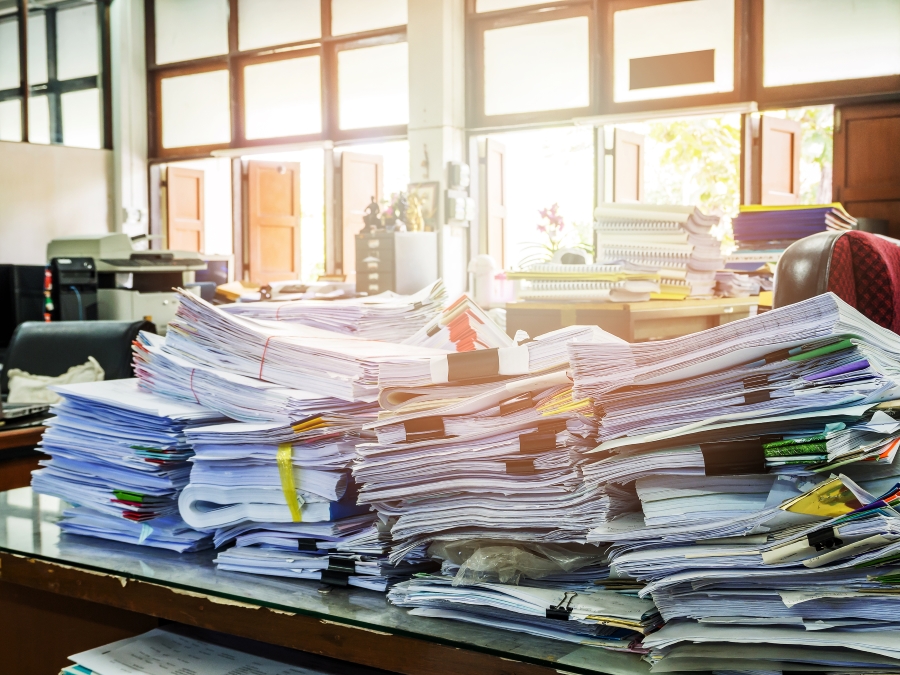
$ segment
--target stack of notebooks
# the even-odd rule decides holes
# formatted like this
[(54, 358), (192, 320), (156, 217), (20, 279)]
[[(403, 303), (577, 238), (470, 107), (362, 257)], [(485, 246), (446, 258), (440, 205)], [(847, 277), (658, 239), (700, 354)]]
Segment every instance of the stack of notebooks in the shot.
[(655, 343), (615, 345), (570, 344), (576, 398), (590, 396), (598, 413), (598, 444), (582, 468), (587, 484), (602, 492), (612, 485), (634, 489), (641, 508), (592, 529), (587, 540), (609, 546), (610, 579), (633, 580), (640, 598), (652, 599), (666, 624), (640, 641), (654, 671), (767, 671), (802, 670), (872, 672), (900, 669), (900, 624), (895, 615), (900, 564), (900, 470), (900, 337), (871, 322), (831, 293), (682, 338)]
[(383, 410), (379, 420), (363, 427), (377, 436), (377, 442), (359, 444), (353, 472), (360, 487), (359, 502), (372, 505), (383, 521), (391, 524), (392, 561), (427, 546), (428, 554), (442, 561), (442, 574), (422, 575), (392, 587), (388, 599), (421, 615), (448, 618), (613, 649), (633, 650), (642, 635), (659, 625), (659, 616), (651, 602), (596, 585), (609, 576), (605, 547), (586, 545), (587, 534), (597, 525), (638, 508), (633, 490), (615, 485), (604, 491), (586, 484), (581, 469), (586, 451), (596, 446), (594, 408), (590, 399), (573, 397), (567, 350), (572, 344), (623, 345), (622, 341), (594, 327), (574, 326), (540, 336), (514, 347), (447, 355), (426, 361), (383, 363), (379, 377)]
[(222, 306), (223, 310), (233, 315), (256, 319), (294, 323), (371, 340), (401, 341), (411, 336), (440, 313), (447, 301), (447, 294), (442, 281), (438, 280), (409, 297), (388, 292), (369, 297), (331, 300), (303, 300), (242, 303)]
[(734, 239), (738, 248), (726, 258), (726, 267), (733, 270), (752, 271), (767, 263), (777, 263), (781, 255), (788, 246), (798, 240), (817, 233), (827, 231), (842, 231), (856, 229), (856, 220), (846, 212), (839, 202), (825, 205), (809, 206), (796, 205), (790, 206), (765, 206), (753, 205), (741, 206), (739, 215), (733, 220)]
[(206, 548), (212, 545), (211, 536), (191, 529), (179, 516), (177, 505), (178, 496), (188, 482), (192, 452), (185, 431), (192, 426), (222, 420), (219, 414), (196, 404), (176, 402), (140, 390), (135, 379), (58, 386), (54, 389), (64, 399), (52, 408), (55, 416), (48, 420), (41, 447), (52, 459), (40, 461), (43, 468), (33, 473), (32, 486), (35, 492), (54, 496), (74, 505), (64, 512), (60, 527), (65, 532), (185, 552)]
[(719, 216), (706, 215), (694, 207), (669, 205), (661, 206), (641, 204), (609, 204), (597, 208), (595, 212), (598, 249), (598, 259), (605, 263), (622, 265), (626, 270), (658, 274), (661, 285), (660, 291), (665, 298), (712, 297), (715, 287), (715, 272), (723, 266), (721, 244), (710, 231), (719, 223)]
[(516, 296), (519, 300), (552, 301), (568, 300), (587, 302), (635, 302), (657, 299), (683, 298), (687, 288), (682, 281), (670, 279), (664, 281), (654, 272), (628, 270), (620, 264), (581, 264), (539, 263), (522, 270), (507, 272), (507, 278), (516, 283)]

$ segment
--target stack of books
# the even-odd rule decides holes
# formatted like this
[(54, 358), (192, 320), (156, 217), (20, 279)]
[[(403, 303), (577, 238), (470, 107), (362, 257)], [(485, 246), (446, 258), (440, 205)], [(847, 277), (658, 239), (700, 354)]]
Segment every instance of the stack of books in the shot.
[(595, 210), (598, 250), (598, 259), (607, 264), (621, 265), (627, 271), (658, 274), (661, 285), (660, 292), (670, 296), (689, 297), (711, 297), (715, 288), (715, 272), (723, 266), (721, 244), (710, 231), (719, 223), (719, 217), (703, 214), (698, 208), (687, 206), (631, 204), (607, 204)]
[(840, 202), (824, 205), (808, 206), (804, 205), (774, 206), (747, 205), (740, 207), (740, 213), (733, 221), (734, 237), (737, 248), (727, 257), (726, 268), (739, 271), (753, 271), (768, 263), (777, 263), (785, 249), (797, 240), (823, 231), (842, 231), (856, 229), (857, 221), (845, 211)]

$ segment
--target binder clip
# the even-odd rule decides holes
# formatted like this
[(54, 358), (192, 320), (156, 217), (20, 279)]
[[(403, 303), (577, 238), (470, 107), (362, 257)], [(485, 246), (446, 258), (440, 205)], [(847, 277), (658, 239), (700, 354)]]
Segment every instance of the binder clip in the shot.
[(577, 592), (571, 591), (565, 591), (563, 598), (557, 605), (548, 607), (545, 614), (546, 618), (560, 620), (568, 620), (572, 611), (571, 605), (577, 595)]
[(843, 546), (843, 541), (837, 537), (833, 527), (826, 527), (808, 534), (807, 537), (809, 546), (815, 548), (815, 551), (832, 550)]

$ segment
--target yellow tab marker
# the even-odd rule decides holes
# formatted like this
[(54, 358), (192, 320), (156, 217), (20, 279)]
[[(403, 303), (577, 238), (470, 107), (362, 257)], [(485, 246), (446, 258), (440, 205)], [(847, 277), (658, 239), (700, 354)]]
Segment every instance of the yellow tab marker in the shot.
[(292, 522), (302, 522), (302, 517), (301, 510), (302, 500), (298, 497), (294, 480), (292, 458), (292, 444), (282, 444), (278, 446), (277, 455), (277, 461), (283, 492), (292, 517)]

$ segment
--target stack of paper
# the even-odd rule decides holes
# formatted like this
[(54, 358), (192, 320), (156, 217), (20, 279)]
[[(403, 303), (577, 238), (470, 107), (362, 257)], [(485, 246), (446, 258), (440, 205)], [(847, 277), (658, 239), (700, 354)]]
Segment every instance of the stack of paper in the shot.
[(259, 321), (229, 314), (189, 293), (179, 290), (181, 297), (176, 317), (169, 325), (165, 343), (167, 351), (195, 364), (257, 379), (314, 394), (342, 399), (346, 401), (374, 401), (378, 393), (378, 372), (380, 363), (389, 359), (422, 360), (426, 365), (430, 357), (447, 352), (408, 345), (395, 344), (353, 337), (289, 322)]
[[(724, 270), (716, 273), (716, 295), (724, 297), (746, 297), (759, 295), (762, 285), (759, 277), (742, 274), (731, 271)], [(770, 286), (767, 290), (772, 290)]]
[(694, 207), (668, 205), (660, 206), (641, 204), (609, 204), (597, 208), (595, 212), (598, 247), (598, 258), (606, 264), (620, 264), (631, 270), (658, 274), (662, 284), (661, 291), (666, 292), (666, 285), (673, 286), (668, 295), (684, 297), (712, 296), (715, 285), (715, 272), (723, 266), (721, 244), (710, 232), (719, 221), (719, 217), (704, 214)]
[(741, 206), (739, 215), (733, 220), (734, 237), (737, 248), (727, 259), (727, 268), (739, 270), (754, 270), (766, 263), (778, 261), (785, 248), (797, 240), (824, 231), (842, 231), (856, 229), (856, 220), (846, 212), (840, 202), (825, 205), (809, 206), (796, 205), (786, 206), (767, 206), (749, 205)]
[(537, 263), (522, 270), (507, 272), (507, 278), (516, 282), (516, 297), (521, 300), (549, 301), (568, 300), (588, 302), (635, 302), (653, 299), (670, 299), (673, 294), (680, 299), (690, 293), (690, 287), (683, 281), (675, 279), (662, 279), (654, 272), (628, 270), (620, 264), (569, 264)]
[(242, 303), (222, 306), (223, 311), (239, 316), (256, 319), (294, 323), (367, 339), (399, 342), (410, 337), (442, 311), (448, 298), (443, 283), (440, 279), (415, 294), (408, 296), (387, 292), (369, 297), (332, 300), (303, 300)]
[(220, 414), (195, 404), (175, 402), (140, 390), (136, 379), (59, 386), (55, 389), (64, 399), (52, 408), (57, 417), (50, 418), (41, 446), (52, 459), (40, 461), (43, 468), (33, 474), (32, 487), (37, 492), (55, 496), (77, 506), (66, 511), (59, 527), (66, 532), (170, 549), (182, 552), (208, 547), (212, 538), (193, 530), (178, 517), (177, 498), (188, 481), (192, 451), (184, 434), (190, 425), (210, 423), (221, 419)]
[(494, 320), (465, 293), (422, 328), (414, 335), (403, 341), (407, 344), (455, 352), (461, 352), (514, 346), (516, 344)]
[[(324, 669), (307, 665), (296, 666), (280, 661), (222, 646), (223, 642), (234, 644), (234, 637), (170, 625), (141, 635), (125, 639), (73, 655), (68, 658), (75, 664), (64, 668), (60, 675), (128, 675), (138, 673), (149, 675), (325, 675), (346, 671), (340, 667), (347, 665), (338, 661)], [(198, 639), (190, 634), (201, 634), (205, 639)]]
[[(900, 444), (900, 337), (872, 323), (831, 293), (683, 338), (656, 343), (610, 346), (573, 343), (570, 347), (576, 396), (591, 395), (601, 415), (598, 426), (600, 444), (582, 467), (586, 485), (604, 491), (611, 485), (633, 486), (641, 509), (594, 527), (586, 539), (610, 548), (611, 579), (634, 579), (642, 598), (653, 599), (667, 625), (641, 640), (655, 671), (739, 669), (777, 671), (811, 667), (830, 670), (900, 667), (900, 652), (883, 647), (900, 635), (900, 624), (893, 614), (900, 569), (900, 464), (897, 451)], [(730, 648), (758, 643), (757, 649), (742, 651), (730, 662)]]

